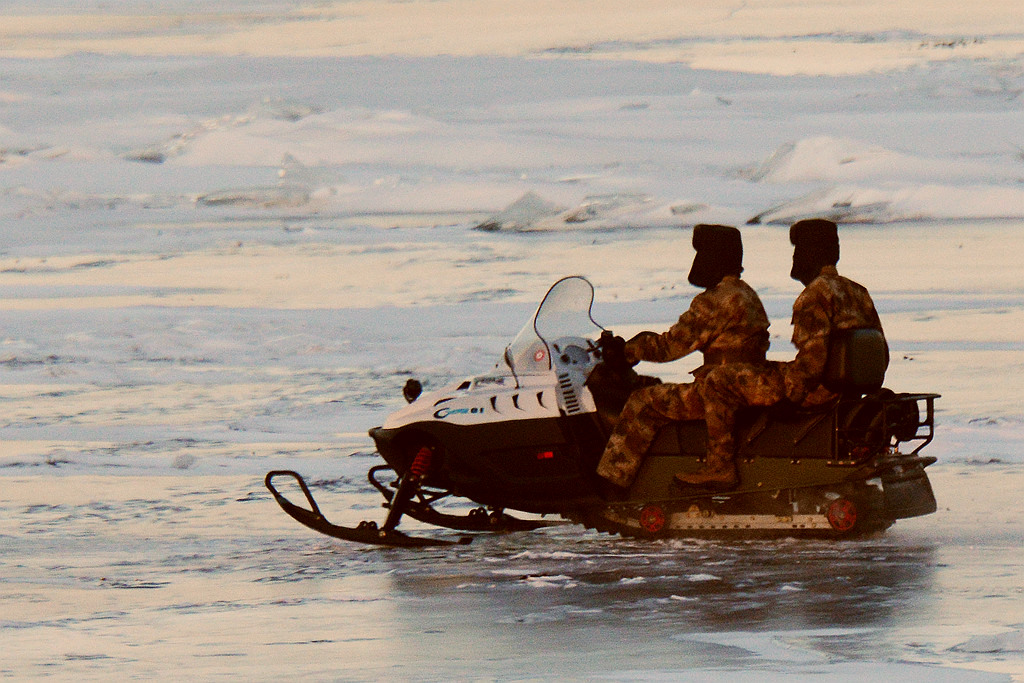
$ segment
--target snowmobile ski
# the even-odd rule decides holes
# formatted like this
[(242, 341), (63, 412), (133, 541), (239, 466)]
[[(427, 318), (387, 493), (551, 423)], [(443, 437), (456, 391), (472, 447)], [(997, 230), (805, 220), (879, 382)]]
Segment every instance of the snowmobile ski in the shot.
[[(402, 547), (416, 547), (467, 544), (473, 539), (469, 537), (462, 537), (457, 541), (411, 536), (386, 526), (378, 526), (375, 522), (365, 521), (354, 527), (350, 527), (333, 524), (324, 517), (302, 476), (292, 470), (277, 470), (266, 473), (264, 483), (282, 509), (290, 516), (300, 523), (320, 533), (343, 540), (376, 545)], [(291, 477), (296, 480), (310, 506), (309, 510), (291, 502), (274, 487), (273, 479), (280, 476)]]

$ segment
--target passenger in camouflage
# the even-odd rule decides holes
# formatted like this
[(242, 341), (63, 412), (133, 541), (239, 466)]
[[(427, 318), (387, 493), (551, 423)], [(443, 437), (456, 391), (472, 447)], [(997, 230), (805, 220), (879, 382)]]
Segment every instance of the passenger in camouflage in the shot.
[(818, 405), (831, 401), (836, 395), (820, 384), (828, 358), (830, 340), (834, 332), (864, 328), (882, 330), (880, 319), (867, 289), (855, 282), (838, 274), (836, 267), (839, 257), (839, 244), (836, 223), (818, 219), (798, 222), (791, 227), (791, 241), (795, 246), (791, 276), (806, 285), (794, 304), (792, 321), (794, 328), (792, 340), (798, 355), (785, 369), (785, 389), (787, 398), (794, 404)]
[(837, 331), (861, 328), (882, 329), (879, 317), (869, 294), (863, 286), (838, 274), (835, 264), (839, 261), (839, 244), (836, 224), (830, 221), (815, 219), (796, 222), (790, 229), (790, 239), (794, 247), (792, 276), (806, 286), (794, 303), (792, 323), (794, 328), (792, 341), (798, 352), (793, 362), (738, 363), (720, 366), (709, 372), (703, 384), (703, 397), (707, 405), (708, 459), (704, 469), (693, 475), (676, 475), (681, 483), (717, 488), (734, 486), (736, 482), (734, 431), (737, 411), (744, 406), (769, 406), (786, 399), (794, 404), (806, 406), (820, 405), (834, 400), (837, 396), (822, 384), (832, 334)]
[(734, 227), (701, 224), (694, 227), (692, 243), (697, 252), (688, 277), (690, 283), (705, 290), (694, 297), (689, 308), (669, 330), (663, 333), (643, 332), (624, 343), (625, 362), (633, 366), (640, 361), (669, 362), (699, 350), (703, 353), (703, 364), (693, 372), (696, 382), (682, 384), (660, 383), (636, 389), (629, 397), (613, 430), (597, 469), (598, 474), (618, 487), (628, 487), (633, 480), (645, 454), (660, 428), (673, 421), (705, 418), (705, 405), (698, 385), (713, 367), (726, 363), (763, 363), (769, 344), (767, 316), (756, 292), (738, 277), (742, 270), (742, 246), (740, 232)]

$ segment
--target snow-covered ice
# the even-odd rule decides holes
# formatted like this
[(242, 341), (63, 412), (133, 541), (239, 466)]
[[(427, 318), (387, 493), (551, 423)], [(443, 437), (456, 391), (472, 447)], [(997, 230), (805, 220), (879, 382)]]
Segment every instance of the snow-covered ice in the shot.
[[(16, 678), (216, 678), (420, 679), (807, 680), (1023, 680), (1024, 491), (1024, 273), (1024, 18), (1015, 2), (799, 2), (723, 3), (448, 0), (307, 2), (155, 0), (144, 3), (0, 0), (0, 482), (1, 675)], [(294, 468), (308, 476), (329, 516), (344, 524), (382, 515), (364, 472), (376, 462), (366, 430), (403, 403), (399, 389), (411, 375), (430, 385), (488, 370), (551, 282), (564, 274), (585, 273), (597, 287), (596, 320), (622, 333), (667, 326), (689, 303), (690, 226), (701, 221), (742, 225), (747, 279), (761, 294), (772, 321), (772, 356), (790, 358), (788, 313), (800, 286), (789, 278), (788, 223), (813, 214), (843, 222), (841, 270), (872, 290), (892, 346), (891, 389), (940, 393), (931, 475), (940, 511), (861, 542), (636, 542), (559, 526), (529, 534), (483, 537), (458, 550), (380, 550), (344, 545), (315, 535), (281, 514), (261, 484), (267, 469)], [(684, 362), (644, 370), (680, 380), (691, 367)]]

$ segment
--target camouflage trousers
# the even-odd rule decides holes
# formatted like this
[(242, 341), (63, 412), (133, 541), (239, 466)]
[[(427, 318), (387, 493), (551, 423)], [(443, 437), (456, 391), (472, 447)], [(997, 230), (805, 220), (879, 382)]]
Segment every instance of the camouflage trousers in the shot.
[(619, 486), (627, 487), (632, 483), (646, 453), (658, 432), (664, 426), (676, 420), (705, 419), (705, 406), (698, 383), (677, 384), (665, 383), (643, 387), (631, 393), (611, 434), (597, 469), (599, 475)]
[(737, 413), (743, 406), (770, 406), (786, 398), (783, 363), (769, 362), (763, 364), (731, 363), (715, 367), (702, 379), (702, 389), (708, 409), (705, 416), (708, 434), (708, 462), (733, 462), (736, 450), (734, 433)]

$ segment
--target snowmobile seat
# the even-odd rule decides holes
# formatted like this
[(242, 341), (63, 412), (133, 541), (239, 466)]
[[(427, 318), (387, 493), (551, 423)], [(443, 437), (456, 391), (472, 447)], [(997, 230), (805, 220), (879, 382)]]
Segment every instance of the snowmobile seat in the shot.
[(835, 332), (831, 337), (828, 357), (822, 382), (830, 390), (847, 398), (862, 396), (879, 390), (882, 386), (889, 361), (889, 351), (884, 335), (880, 330), (872, 328), (857, 328)]
[[(765, 407), (752, 406), (741, 409), (737, 416), (737, 439), (738, 457), (748, 461), (760, 457), (796, 460), (807, 459), (848, 460), (860, 458), (851, 452), (854, 447), (869, 443), (874, 450), (884, 447), (884, 400), (864, 400), (880, 391), (889, 361), (888, 347), (882, 331), (871, 328), (859, 328), (833, 333), (823, 383), (840, 397), (817, 407), (797, 407), (787, 402)], [(677, 455), (705, 458), (707, 447), (707, 430), (704, 420), (689, 420), (669, 424), (660, 430), (647, 453), (651, 455)], [(625, 400), (624, 396), (614, 407), (617, 414)]]
[(765, 408), (747, 408), (738, 415), (740, 454), (747, 458), (756, 456), (831, 457), (841, 445), (833, 435), (841, 433), (844, 444), (849, 441), (870, 442), (875, 448), (882, 447), (884, 412), (881, 401), (863, 401), (864, 396), (875, 394), (881, 390), (889, 360), (888, 348), (882, 331), (872, 328), (857, 328), (833, 333), (822, 383), (830, 390), (840, 395), (839, 400), (814, 407), (796, 407), (786, 402)]

